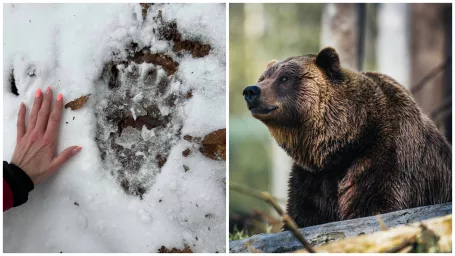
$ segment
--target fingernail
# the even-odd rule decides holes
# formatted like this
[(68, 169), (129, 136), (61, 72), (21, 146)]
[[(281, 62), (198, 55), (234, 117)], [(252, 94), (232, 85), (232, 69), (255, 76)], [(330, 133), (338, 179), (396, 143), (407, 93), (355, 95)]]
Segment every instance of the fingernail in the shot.
[(62, 94), (58, 94), (57, 99), (58, 101), (62, 100), (63, 97)]
[(79, 146), (77, 147), (76, 148), (72, 150), (72, 154), (74, 155), (81, 151), (82, 147)]
[(46, 91), (46, 94), (50, 93), (51, 89), (51, 87), (49, 85)]
[(40, 97), (42, 94), (41, 90), (39, 87), (36, 92), (36, 98)]

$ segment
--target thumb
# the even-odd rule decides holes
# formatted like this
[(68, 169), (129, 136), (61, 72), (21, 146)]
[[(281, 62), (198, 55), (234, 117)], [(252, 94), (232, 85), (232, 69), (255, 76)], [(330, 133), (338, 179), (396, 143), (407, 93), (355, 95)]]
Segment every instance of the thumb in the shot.
[(53, 172), (58, 170), (60, 167), (74, 156), (81, 151), (82, 147), (78, 146), (73, 146), (66, 149), (51, 161), (49, 168), (49, 169), (53, 171)]

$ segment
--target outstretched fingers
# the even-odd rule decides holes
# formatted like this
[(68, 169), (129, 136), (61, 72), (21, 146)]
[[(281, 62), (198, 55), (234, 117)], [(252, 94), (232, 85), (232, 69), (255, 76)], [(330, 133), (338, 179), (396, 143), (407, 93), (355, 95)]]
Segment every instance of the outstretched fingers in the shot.
[(36, 124), (37, 119), (39, 111), (41, 107), (43, 98), (41, 89), (39, 87), (36, 92), (36, 94), (29, 120), (28, 124), (28, 128), (27, 131), (29, 132), (33, 130)]
[(78, 146), (73, 146), (66, 149), (52, 160), (49, 167), (50, 172), (53, 173), (57, 171), (60, 167), (74, 156), (81, 151), (82, 147)]
[(18, 112), (17, 127), (17, 142), (19, 142), (25, 134), (26, 131), (25, 122), (26, 109), (25, 104), (24, 105), (21, 101), (20, 107)]
[(57, 139), (59, 129), (60, 125), (63, 107), (63, 98), (62, 94), (58, 94), (56, 104), (55, 102), (54, 107), (51, 114), (50, 114), (45, 133), (45, 137), (52, 141), (56, 141)]
[(42, 105), (39, 111), (35, 129), (36, 130), (41, 133), (44, 133), (47, 126), (48, 121), (50, 113), (50, 109), (52, 104), (53, 96), (53, 92), (49, 85), (46, 91)]

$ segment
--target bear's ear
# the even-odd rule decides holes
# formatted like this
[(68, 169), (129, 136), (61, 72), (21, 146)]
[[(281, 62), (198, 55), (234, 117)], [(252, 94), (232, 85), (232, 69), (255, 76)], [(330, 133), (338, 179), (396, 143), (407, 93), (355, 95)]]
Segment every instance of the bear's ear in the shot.
[(266, 64), (266, 68), (268, 68), (279, 61), (275, 60), (271, 60)]
[(325, 71), (325, 72), (329, 77), (330, 78), (337, 79), (341, 78), (341, 72), (340, 61), (339, 56), (335, 49), (331, 47), (326, 47), (319, 52), (316, 58), (316, 65)]

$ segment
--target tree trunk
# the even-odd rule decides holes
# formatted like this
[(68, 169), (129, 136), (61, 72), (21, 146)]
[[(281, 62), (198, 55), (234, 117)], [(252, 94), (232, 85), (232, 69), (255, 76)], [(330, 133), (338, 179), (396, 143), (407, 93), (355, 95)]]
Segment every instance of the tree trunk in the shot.
[(390, 76), (409, 89), (410, 87), (410, 68), (409, 43), (408, 23), (409, 17), (409, 4), (403, 4), (387, 3), (385, 4), (380, 4), (378, 12), (378, 26), (377, 47), (376, 51), (377, 55), (377, 71)]
[(331, 46), (336, 49), (340, 57), (341, 65), (349, 68), (353, 70), (359, 70), (358, 51), (359, 33), (358, 24), (358, 20), (356, 4), (329, 3), (325, 5), (322, 18), (321, 47)]
[[(411, 5), (411, 31), (412, 35), (411, 44), (411, 83), (414, 87), (418, 83), (434, 69), (445, 62), (447, 58), (446, 49), (446, 29), (444, 17), (444, 12), (446, 8), (451, 8), (451, 4), (431, 4), (417, 3)], [(442, 70), (424, 84), (419, 91), (413, 90), (414, 97), (421, 108), (428, 116), (442, 103), (447, 95), (445, 92), (444, 73)], [(439, 120), (433, 116), (433, 120), (442, 133), (445, 133), (444, 120)]]

